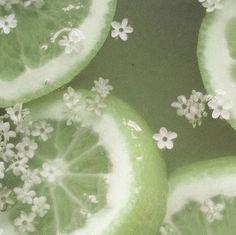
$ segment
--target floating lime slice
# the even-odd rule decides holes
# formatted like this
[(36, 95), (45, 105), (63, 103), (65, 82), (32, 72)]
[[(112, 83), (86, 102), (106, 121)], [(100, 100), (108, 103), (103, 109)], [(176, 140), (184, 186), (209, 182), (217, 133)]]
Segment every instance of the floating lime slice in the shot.
[(12, 10), (6, 11), (0, 5), (0, 16), (8, 16), (13, 11), (17, 22), (16, 28), (12, 28), (9, 34), (0, 33), (0, 46), (1, 50), (0, 61), (0, 107), (8, 106), (18, 102), (25, 102), (44, 95), (65, 84), (74, 78), (91, 60), (96, 54), (103, 44), (107, 36), (115, 10), (116, 4), (116, 0), (43, 0), (44, 4), (39, 8), (33, 6), (23, 7), (20, 3), (14, 5)]
[(235, 93), (236, 89), (236, 36), (235, 32), (236, 22), (236, 14), (235, 10), (236, 6), (236, 1), (232, 0), (225, 0), (223, 9), (217, 10), (213, 13), (207, 14), (204, 19), (202, 23), (199, 36), (198, 51), (198, 57), (200, 70), (204, 84), (208, 92), (213, 95), (215, 94), (217, 90), (223, 90), (226, 94), (227, 98), (233, 102), (234, 106), (232, 110), (230, 122), (235, 129), (236, 127), (236, 97)]
[[(37, 220), (36, 229), (32, 234), (37, 235), (45, 234), (50, 235), (119, 235), (147, 234), (155, 235), (164, 214), (166, 195), (166, 183), (165, 165), (152, 140), (151, 132), (143, 120), (128, 106), (115, 97), (108, 98), (106, 111), (99, 117), (87, 111), (81, 110), (81, 124), (67, 126), (64, 116), (63, 92), (58, 92), (44, 98), (39, 99), (31, 103), (29, 107), (35, 120), (42, 119), (47, 119), (54, 128), (54, 132), (48, 141), (41, 144), (33, 161), (33, 167), (38, 168), (45, 162), (56, 170), (57, 177), (48, 179), (34, 189), (40, 195), (45, 195), (48, 199), (50, 210), (46, 216)], [(14, 229), (14, 220), (21, 210), (27, 211), (31, 209), (20, 203), (11, 209), (8, 217), (1, 216), (0, 223), (0, 228), (3, 228), (6, 234), (17, 235)], [(83, 90), (82, 94), (87, 94)]]
[(166, 217), (161, 228), (161, 234), (182, 235), (194, 235), (198, 234), (211, 235), (211, 234), (218, 235), (230, 235), (235, 234), (236, 226), (234, 221), (236, 210), (236, 192), (235, 188), (236, 172), (236, 157), (228, 157), (219, 159), (204, 161), (178, 170), (171, 175), (169, 182), (169, 194)]

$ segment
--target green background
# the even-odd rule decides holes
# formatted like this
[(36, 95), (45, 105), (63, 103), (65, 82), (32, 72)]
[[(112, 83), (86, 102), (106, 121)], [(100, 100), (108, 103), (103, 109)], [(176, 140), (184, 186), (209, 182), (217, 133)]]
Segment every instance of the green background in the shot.
[(94, 80), (101, 76), (110, 80), (114, 88), (114, 94), (120, 97), (136, 109), (144, 118), (148, 123), (154, 132), (158, 132), (160, 127), (164, 126), (168, 129), (178, 133), (178, 137), (173, 150), (162, 152), (167, 162), (168, 173), (179, 167), (199, 160), (219, 157), (227, 155), (236, 155), (236, 132), (225, 121), (213, 120), (209, 117), (203, 121), (202, 126), (194, 129), (185, 119), (176, 115), (175, 109), (171, 108), (170, 104), (175, 101), (177, 96), (182, 94), (189, 96), (192, 89), (204, 91), (198, 67), (196, 53), (198, 33), (202, 18), (204, 17), (205, 11), (200, 5), (197, 0), (118, 0), (118, 5), (115, 20), (120, 21), (125, 17), (129, 18), (130, 24), (136, 29), (127, 42), (113, 39), (109, 36), (104, 46), (89, 66), (74, 80), (72, 84), (84, 88), (90, 88)]

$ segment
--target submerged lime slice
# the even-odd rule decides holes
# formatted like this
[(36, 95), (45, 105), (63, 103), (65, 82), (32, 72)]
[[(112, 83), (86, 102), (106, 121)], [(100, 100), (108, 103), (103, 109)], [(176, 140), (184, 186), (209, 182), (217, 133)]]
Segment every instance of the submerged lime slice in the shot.
[(236, 97), (235, 93), (236, 87), (236, 21), (236, 14), (235, 10), (236, 6), (236, 1), (232, 0), (225, 0), (223, 9), (214, 12), (206, 15), (202, 23), (199, 36), (198, 49), (198, 57), (200, 70), (204, 84), (208, 92), (213, 95), (215, 94), (217, 90), (223, 90), (226, 94), (228, 99), (229, 99), (233, 102), (234, 106), (232, 110), (231, 118), (230, 122), (235, 129), (236, 127)]
[[(43, 218), (38, 219), (35, 232), (29, 234), (40, 235), (44, 234), (51, 235), (121, 235), (146, 234), (155, 235), (164, 214), (166, 195), (166, 183), (165, 165), (152, 140), (150, 130), (142, 119), (128, 106), (115, 97), (108, 98), (106, 111), (99, 117), (87, 111), (81, 111), (81, 124), (67, 126), (64, 117), (63, 93), (59, 92), (35, 101), (28, 105), (35, 120), (47, 119), (54, 128), (54, 132), (48, 141), (41, 144), (33, 161), (33, 165), (36, 169), (44, 163), (56, 170), (56, 177), (48, 178), (34, 190), (48, 198), (50, 209), (47, 215)], [(12, 208), (7, 218), (2, 215), (0, 219), (0, 226), (7, 234), (18, 235), (14, 228), (14, 220), (21, 210), (31, 210), (24, 205), (19, 204)], [(83, 91), (82, 97), (87, 93)]]
[(169, 193), (166, 217), (160, 230), (161, 234), (182, 235), (194, 235), (198, 234), (211, 235), (211, 234), (218, 235), (230, 235), (235, 234), (236, 228), (235, 222), (234, 222), (236, 210), (236, 191), (235, 187), (236, 173), (236, 158), (234, 157), (225, 158), (205, 161), (181, 169), (172, 174), (169, 181)]
[[(32, 6), (25, 7), (20, 4), (13, 4), (12, 10), (6, 11), (0, 5), (0, 16), (7, 16), (13, 12), (17, 21), (16, 28), (12, 28), (9, 34), (3, 33), (0, 34), (0, 45), (1, 49), (0, 62), (0, 107), (8, 106), (18, 102), (25, 102), (44, 95), (65, 84), (74, 78), (91, 60), (96, 54), (103, 44), (107, 36), (115, 10), (116, 4), (116, 0), (43, 0), (44, 4), (39, 8)], [(29, 3), (32, 1), (24, 1)]]

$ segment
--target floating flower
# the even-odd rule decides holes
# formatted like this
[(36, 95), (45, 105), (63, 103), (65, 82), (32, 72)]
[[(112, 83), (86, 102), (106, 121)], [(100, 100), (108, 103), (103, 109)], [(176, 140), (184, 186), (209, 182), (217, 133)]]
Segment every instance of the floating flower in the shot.
[(85, 41), (85, 35), (78, 29), (73, 29), (69, 32), (68, 36), (63, 36), (63, 39), (60, 40), (59, 43), (60, 46), (64, 47), (65, 51), (65, 53), (70, 55), (71, 54), (75, 52), (76, 53), (80, 52), (81, 48), (81, 43), (84, 39)]
[(11, 14), (11, 15), (3, 17), (0, 17), (0, 28), (4, 34), (8, 34), (12, 31), (10, 30), (16, 28), (17, 24), (17, 21), (15, 17), (15, 14)]
[(13, 122), (13, 123), (17, 125), (18, 124), (22, 122), (27, 115), (29, 115), (29, 109), (23, 109), (23, 105), (21, 104), (17, 104), (13, 107), (8, 108), (6, 109), (7, 115), (8, 113), (10, 118)]
[(16, 133), (14, 131), (10, 130), (10, 124), (11, 123), (7, 122), (0, 121), (0, 133), (3, 137), (6, 142), (8, 142), (10, 138), (12, 138), (16, 137)]
[(27, 163), (28, 161), (28, 159), (27, 158), (23, 158), (23, 159), (18, 160), (12, 163), (9, 167), (9, 169), (11, 169), (12, 170), (14, 175), (17, 176), (18, 176), (26, 172), (28, 167)]
[(32, 136), (37, 137), (39, 137), (41, 140), (46, 141), (48, 140), (49, 136), (50, 133), (53, 132), (54, 128), (46, 121), (44, 120), (40, 120), (42, 121), (39, 121), (34, 124), (32, 132), (31, 131)]
[(233, 104), (231, 100), (230, 100), (226, 97), (226, 93), (223, 91), (220, 90), (216, 91), (216, 96), (211, 99), (208, 103), (209, 108), (212, 110), (213, 110), (212, 115), (213, 118), (216, 119), (220, 118), (221, 119), (229, 120), (231, 111), (233, 107)]
[(36, 194), (34, 191), (28, 189), (28, 188), (25, 187), (21, 188), (18, 187), (14, 188), (14, 191), (16, 195), (17, 199), (18, 200), (25, 204), (32, 204), (33, 200), (33, 199)]
[(177, 134), (174, 132), (166, 131), (168, 130), (164, 127), (161, 128), (159, 133), (153, 135), (153, 139), (157, 142), (157, 145), (159, 149), (172, 149), (174, 147), (173, 140), (177, 138)]
[(44, 196), (40, 196), (42, 197), (36, 197), (33, 199), (33, 203), (32, 210), (33, 212), (41, 217), (44, 217), (47, 213), (50, 208), (50, 206), (51, 205), (47, 204), (47, 198)]
[(16, 149), (18, 150), (17, 156), (20, 158), (33, 158), (35, 154), (36, 149), (37, 151), (38, 145), (34, 142), (35, 141), (28, 138), (29, 137), (24, 137), (22, 140), (22, 142), (20, 142), (16, 145)]
[(9, 162), (13, 160), (15, 156), (15, 152), (14, 151), (15, 147), (14, 144), (10, 143), (2, 142), (0, 142), (0, 157), (3, 161), (8, 163)]
[(14, 224), (18, 229), (21, 232), (19, 233), (25, 234), (29, 232), (34, 232), (35, 230), (35, 228), (33, 224), (35, 218), (35, 214), (34, 213), (26, 214), (26, 213), (22, 211), (20, 215), (20, 217), (16, 218), (14, 222)]
[(81, 97), (79, 93), (75, 91), (72, 87), (68, 87), (67, 92), (64, 94), (63, 99), (66, 106), (70, 109), (71, 109), (78, 105), (80, 102)]
[(104, 79), (100, 77), (99, 79), (94, 81), (94, 88), (93, 86), (92, 91), (96, 92), (97, 94), (103, 98), (106, 98), (110, 93), (113, 89), (113, 88), (110, 84), (109, 86), (109, 81), (108, 79)]
[(15, 200), (14, 200), (12, 191), (10, 190), (6, 187), (2, 188), (1, 187), (0, 194), (0, 210), (1, 212), (5, 211), (10, 207), (15, 204)]
[(225, 208), (226, 207), (222, 204), (216, 204), (210, 199), (208, 199), (204, 201), (200, 208), (201, 212), (204, 213), (207, 219), (210, 223), (215, 221), (216, 220), (222, 220), (223, 218), (223, 217), (222, 213)]
[(128, 39), (128, 34), (133, 33), (134, 29), (129, 25), (128, 24), (128, 19), (126, 18), (124, 18), (121, 23), (114, 21), (113, 21), (111, 25), (113, 28), (111, 35), (114, 38), (119, 38), (124, 41), (127, 41)]
[(185, 117), (191, 125), (195, 128), (198, 124), (199, 127), (203, 121), (201, 120), (207, 116), (206, 106), (207, 108), (207, 103), (209, 100), (209, 96), (197, 91), (193, 90), (189, 98), (188, 99), (183, 95), (177, 97), (177, 101), (172, 103), (171, 106), (177, 110), (177, 115)]
[(87, 104), (87, 111), (92, 112), (94, 112), (97, 116), (101, 116), (102, 112), (106, 107), (106, 104), (105, 104), (103, 99), (98, 95), (95, 95), (95, 96), (87, 98), (86, 102)]
[(39, 170), (35, 169), (36, 170), (28, 170), (22, 174), (21, 179), (23, 182), (24, 180), (24, 185), (29, 188), (33, 186), (33, 185), (40, 184), (42, 181), (39, 175)]
[(54, 162), (46, 162), (44, 163), (43, 164), (42, 169), (40, 173), (41, 176), (47, 179), (48, 182), (51, 183), (56, 181), (58, 177), (62, 175), (62, 171), (61, 170), (58, 166), (59, 165), (54, 164)]

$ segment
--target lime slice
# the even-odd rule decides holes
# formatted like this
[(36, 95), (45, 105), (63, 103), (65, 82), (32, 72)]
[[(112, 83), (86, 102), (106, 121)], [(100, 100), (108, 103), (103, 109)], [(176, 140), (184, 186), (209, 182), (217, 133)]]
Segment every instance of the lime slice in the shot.
[[(54, 235), (111, 235), (156, 234), (158, 227), (164, 215), (166, 195), (166, 183), (165, 165), (152, 140), (150, 130), (142, 119), (128, 106), (118, 99), (113, 97), (108, 98), (106, 111), (99, 117), (90, 112), (81, 110), (81, 124), (67, 126), (64, 117), (63, 91), (51, 95), (37, 100), (28, 105), (35, 120), (45, 119), (53, 126), (54, 130), (49, 140), (41, 144), (33, 161), (33, 165), (36, 169), (41, 166), (43, 162), (56, 170), (56, 177), (47, 178), (44, 182), (34, 189), (39, 194), (47, 196), (50, 209), (48, 213), (44, 218), (40, 218), (35, 225), (36, 229), (32, 234), (37, 235), (47, 234)], [(30, 210), (24, 205), (18, 204), (10, 210), (8, 218), (1, 216), (0, 227), (8, 234), (14, 235), (18, 234), (14, 229), (14, 220), (21, 210)], [(82, 91), (82, 100), (88, 92)]]
[(198, 57), (200, 70), (205, 87), (210, 94), (215, 95), (217, 90), (223, 90), (226, 94), (227, 98), (233, 102), (234, 106), (232, 110), (230, 123), (236, 129), (236, 97), (235, 93), (236, 87), (236, 38), (235, 34), (236, 20), (236, 13), (234, 9), (236, 8), (236, 1), (232, 0), (225, 0), (223, 9), (214, 12), (206, 15), (202, 23), (199, 35), (198, 50)]
[(180, 169), (171, 175), (169, 182), (169, 195), (166, 216), (160, 230), (161, 234), (182, 235), (194, 235), (198, 234), (211, 235), (211, 234), (218, 235), (230, 235), (235, 234), (236, 229), (236, 225), (234, 221), (236, 210), (236, 191), (235, 187), (236, 177), (236, 157), (229, 157), (227, 158), (223, 158), (205, 161)]
[[(0, 107), (12, 105), (17, 102), (26, 102), (46, 94), (65, 84), (74, 78), (91, 60), (96, 54), (103, 44), (107, 36), (115, 10), (116, 4), (116, 0), (44, 0), (43, 6), (39, 8), (32, 6), (25, 7), (20, 4), (13, 4), (13, 10), (18, 25), (7, 34), (1, 33), (0, 38), (1, 52), (0, 59)], [(0, 5), (0, 16), (8, 16), (11, 12), (3, 10)], [(35, 1), (24, 1), (29, 3)]]

